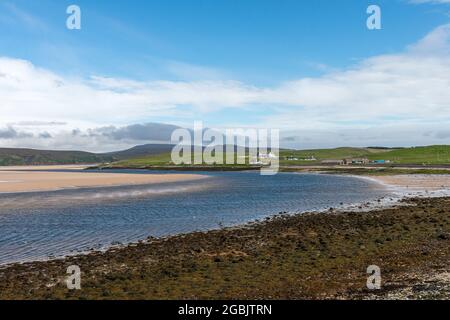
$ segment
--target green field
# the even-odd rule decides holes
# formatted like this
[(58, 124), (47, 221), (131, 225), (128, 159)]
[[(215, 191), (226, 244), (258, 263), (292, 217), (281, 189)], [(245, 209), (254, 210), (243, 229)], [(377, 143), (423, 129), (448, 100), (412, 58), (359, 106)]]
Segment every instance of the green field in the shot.
[[(170, 150), (173, 146), (165, 145), (144, 145), (120, 152), (100, 154), (76, 151), (61, 151), (22, 149), (0, 148), (0, 166), (19, 165), (60, 164), (91, 163), (108, 163), (107, 167), (130, 167), (134, 168), (158, 166), (172, 166)], [(420, 165), (445, 165), (450, 164), (450, 145), (433, 146), (408, 148), (356, 148), (346, 147), (331, 149), (301, 150), (292, 150), (284, 149), (280, 150), (280, 166), (316, 165), (325, 160), (341, 160), (349, 158), (366, 158), (370, 160), (388, 160), (395, 165), (409, 164)], [(245, 162), (237, 165), (233, 164), (213, 165), (211, 167), (236, 167), (249, 166), (248, 149), (247, 156), (239, 158), (235, 157), (235, 164), (239, 160)], [(218, 156), (225, 159), (225, 153), (221, 152)], [(313, 157), (314, 161), (304, 160)], [(188, 163), (181, 167), (189, 167)]]
[(162, 153), (164, 154), (155, 155), (144, 157), (140, 157), (132, 159), (124, 160), (116, 162), (111, 164), (111, 166), (118, 167), (124, 166), (125, 167), (134, 167), (157, 166), (161, 166), (170, 165), (171, 163), (171, 157), (170, 153)]
[[(367, 158), (370, 160), (389, 160), (393, 164), (437, 165), (450, 164), (450, 146), (444, 145), (440, 146), (434, 146), (407, 148), (390, 149), (386, 148), (349, 148), (349, 147), (330, 149), (304, 150), (280, 150), (280, 165), (284, 166), (307, 165), (314, 165), (319, 164), (324, 160), (329, 160), (331, 159), (340, 160), (348, 158)], [(173, 165), (170, 156), (170, 152), (157, 155), (147, 156), (124, 160), (116, 162), (110, 165), (114, 167), (131, 167), (136, 168), (154, 166), (168, 166)], [(315, 161), (300, 160), (313, 157)], [(289, 157), (294, 158), (298, 158), (299, 160), (287, 160)], [(248, 157), (244, 159), (248, 166)]]
[[(312, 150), (290, 151), (280, 152), (281, 159), (280, 163), (283, 165), (295, 165), (318, 164), (323, 160), (329, 160), (331, 159), (340, 160), (348, 158), (366, 158), (370, 160), (389, 160), (394, 164), (406, 164), (429, 165), (450, 164), (450, 146), (446, 145), (434, 146), (394, 149), (372, 148), (347, 148), (325, 149)], [(318, 161), (303, 161), (305, 160), (291, 161), (285, 160), (286, 157), (294, 157), (302, 159), (310, 157), (315, 157)]]
[[(427, 165), (438, 164), (450, 164), (450, 146), (443, 145), (441, 146), (436, 146), (420, 147), (401, 149), (393, 150), (386, 153), (382, 155), (384, 159), (387, 159), (399, 164), (423, 164)], [(373, 154), (369, 156), (369, 159), (374, 160), (377, 158)]]
[[(163, 153), (163, 154), (141, 157), (119, 161), (113, 163), (108, 165), (109, 167), (118, 168), (123, 167), (134, 168), (138, 168), (156, 166), (156, 167), (163, 166), (173, 166), (174, 164), (171, 159), (171, 153)], [(237, 155), (234, 156), (234, 164), (226, 164), (225, 157), (226, 157), (225, 153), (221, 153), (217, 154), (217, 158), (222, 160), (222, 164), (213, 165), (213, 164), (208, 165), (204, 163), (198, 166), (224, 167), (230, 167), (249, 166), (249, 157), (241, 158), (240, 161), (244, 163), (237, 164)], [(190, 164), (185, 164), (183, 165), (178, 165), (181, 167), (183, 166), (190, 167), (194, 166)], [(191, 163), (194, 163), (194, 154), (192, 154)]]
[[(319, 164), (324, 160), (340, 160), (348, 158), (359, 158), (373, 156), (377, 159), (380, 157), (384, 158), (384, 155), (382, 156), (379, 154), (386, 154), (390, 149), (357, 148), (343, 147), (342, 148), (328, 149), (300, 150), (285, 151), (280, 153), (280, 163), (283, 165), (299, 165), (312, 164), (310, 165)], [(313, 157), (317, 160), (315, 161), (303, 160), (302, 159), (310, 158)], [(285, 160), (289, 157), (297, 158), (300, 160)]]

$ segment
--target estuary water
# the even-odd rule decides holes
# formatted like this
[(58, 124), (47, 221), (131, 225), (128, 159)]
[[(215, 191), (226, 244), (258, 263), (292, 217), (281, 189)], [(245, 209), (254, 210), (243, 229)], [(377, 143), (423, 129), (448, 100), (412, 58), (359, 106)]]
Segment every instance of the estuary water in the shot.
[[(371, 201), (388, 195), (388, 191), (382, 186), (368, 180), (351, 177), (313, 174), (283, 173), (273, 176), (262, 176), (257, 172), (221, 172), (207, 173), (191, 172), (197, 174), (205, 174), (209, 178), (190, 182), (181, 182), (166, 184), (76, 189), (47, 192), (12, 194), (0, 194), (0, 265), (17, 262), (23, 262), (53, 258), (95, 250), (102, 250), (117, 244), (124, 244), (145, 239), (150, 236), (159, 237), (196, 231), (201, 231), (242, 224), (271, 216), (280, 212), (295, 213), (324, 209)], [(153, 173), (139, 171), (139, 175)]]

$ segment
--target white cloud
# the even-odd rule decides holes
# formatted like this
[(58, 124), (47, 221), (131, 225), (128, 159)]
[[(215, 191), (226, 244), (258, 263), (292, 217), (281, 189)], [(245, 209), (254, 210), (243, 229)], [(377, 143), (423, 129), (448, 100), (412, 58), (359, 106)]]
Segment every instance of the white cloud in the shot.
[[(247, 109), (271, 106), (278, 112), (266, 115), (265, 122), (260, 124), (290, 129), (333, 130), (370, 128), (376, 126), (431, 126), (437, 129), (447, 129), (450, 119), (450, 25), (444, 25), (434, 30), (423, 39), (397, 54), (383, 55), (369, 58), (346, 70), (331, 72), (321, 77), (300, 79), (280, 84), (274, 87), (259, 87), (236, 81), (208, 80), (186, 81), (153, 81), (149, 82), (94, 76), (87, 79), (75, 79), (65, 77), (35, 66), (31, 62), (9, 58), (0, 58), (0, 125), (7, 126), (12, 123), (27, 122), (47, 122), (66, 123), (65, 130), (76, 128), (85, 129), (114, 124), (121, 125), (146, 122), (155, 117), (185, 116), (186, 121), (201, 120), (203, 115), (225, 108)], [(240, 119), (237, 115), (237, 122), (248, 124), (255, 120), (247, 117)], [(53, 136), (56, 130), (61, 131), (61, 126), (44, 129)]]
[(422, 55), (442, 57), (448, 57), (450, 53), (450, 24), (446, 24), (437, 28), (432, 32), (427, 35), (417, 43), (409, 47), (410, 52), (416, 56), (422, 54)]

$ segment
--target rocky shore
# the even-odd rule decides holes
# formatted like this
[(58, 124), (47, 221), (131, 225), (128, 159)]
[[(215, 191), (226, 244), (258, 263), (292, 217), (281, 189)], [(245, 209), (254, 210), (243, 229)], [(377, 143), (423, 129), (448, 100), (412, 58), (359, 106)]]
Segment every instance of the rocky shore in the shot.
[[(438, 198), (420, 198), (405, 200), (395, 207), (364, 212), (347, 212), (309, 213), (293, 216), (280, 214), (274, 218), (240, 227), (200, 233), (194, 233), (161, 239), (150, 239), (129, 246), (58, 260), (11, 265), (0, 269), (0, 299), (7, 299), (450, 299), (450, 197)], [(65, 282), (67, 268), (71, 265), (78, 265), (81, 270), (81, 290), (68, 290)], [(367, 268), (370, 264), (379, 266), (381, 273), (381, 290), (367, 290)]]

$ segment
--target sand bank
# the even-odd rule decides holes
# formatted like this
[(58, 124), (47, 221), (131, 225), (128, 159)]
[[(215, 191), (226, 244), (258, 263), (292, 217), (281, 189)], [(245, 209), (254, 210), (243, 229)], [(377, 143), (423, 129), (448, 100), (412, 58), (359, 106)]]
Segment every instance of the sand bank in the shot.
[(37, 169), (34, 167), (27, 169), (23, 167), (21, 171), (5, 170), (0, 169), (0, 193), (30, 192), (35, 191), (49, 191), (62, 189), (88, 187), (103, 187), (108, 186), (131, 185), (150, 184), (197, 180), (205, 178), (206, 176), (191, 174), (144, 174), (122, 173), (84, 172), (67, 172), (35, 171), (38, 170), (46, 170), (42, 168)]
[(370, 176), (370, 178), (378, 181), (384, 184), (391, 186), (405, 189), (413, 191), (425, 191), (450, 190), (450, 175), (418, 175), (413, 174), (409, 175), (404, 175), (382, 176)]
[(80, 165), (75, 164), (71, 165), (44, 165), (22, 166), (0, 166), (0, 171), (33, 171), (54, 170), (82, 170), (95, 165)]

